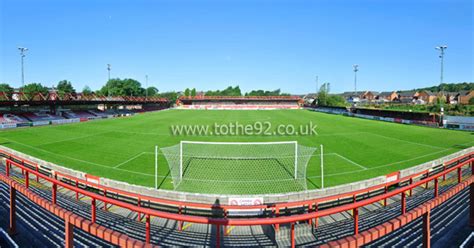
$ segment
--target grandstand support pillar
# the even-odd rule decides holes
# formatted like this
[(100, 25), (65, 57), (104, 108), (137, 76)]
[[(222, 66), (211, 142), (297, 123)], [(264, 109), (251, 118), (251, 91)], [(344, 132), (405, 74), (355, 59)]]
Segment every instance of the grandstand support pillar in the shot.
[[(279, 215), (279, 209), (277, 206), (275, 209), (275, 217), (278, 217)], [(275, 231), (277, 231), (278, 233), (280, 225), (279, 224), (275, 224)]]
[[(141, 221), (141, 213), (139, 212), (137, 212), (137, 221)], [(137, 201), (137, 206), (140, 207), (141, 207), (141, 200), (139, 197)]]
[(29, 188), (29, 172), (27, 171), (25, 171), (25, 187), (28, 188)]
[[(104, 204), (103, 209), (104, 211), (108, 211), (107, 202), (104, 201), (103, 204)], [(107, 190), (104, 190), (104, 196), (107, 197)]]
[(150, 228), (151, 230), (150, 221), (150, 216), (148, 213), (146, 216), (146, 244), (150, 244)]
[(216, 229), (216, 247), (219, 248), (220, 248), (220, 225), (215, 225)]
[(354, 208), (353, 210), (354, 226), (354, 235), (360, 234), (359, 233), (359, 213), (358, 208)]
[[(318, 218), (317, 216), (314, 221), (314, 225), (317, 229), (318, 226), (318, 221), (319, 223)], [(318, 203), (316, 203), (315, 206), (315, 210), (317, 213), (318, 209)]]
[(39, 169), (37, 165), (36, 166), (36, 182), (39, 182)]
[(5, 172), (7, 177), (9, 177), (10, 172), (9, 174), (10, 168), (10, 162), (7, 158), (6, 163), (6, 168)]
[(474, 175), (474, 161), (472, 161), (470, 162), (471, 168), (471, 175)]
[[(182, 231), (183, 225), (183, 221), (178, 221), (178, 230), (181, 231)], [(182, 213), (182, 206), (179, 206), (178, 213), (179, 214), (181, 215)]]
[(461, 169), (463, 168), (459, 167), (457, 170), (457, 176), (458, 182), (459, 184), (462, 180), (462, 170)]
[[(447, 180), (446, 179), (446, 174), (443, 174), (443, 181)], [(446, 165), (443, 165), (443, 169), (444, 167), (443, 171), (446, 171), (447, 167), (446, 169)]]
[[(79, 199), (79, 194), (77, 190), (76, 192), (76, 201), (80, 200)], [(78, 182), (76, 179), (75, 183), (75, 187), (78, 188), (79, 184), (78, 186)]]
[(295, 246), (295, 224), (293, 221), (291, 224), (291, 238), (290, 236), (291, 242), (291, 247), (294, 248)]
[(72, 223), (68, 220), (65, 220), (65, 247), (68, 248), (72, 248), (74, 247), (74, 243), (73, 239), (74, 235), (73, 236), (74, 227)]
[(402, 215), (406, 213), (406, 195), (404, 191), (401, 194), (401, 213)]
[(430, 248), (431, 233), (430, 232), (430, 210), (428, 210), (423, 216), (423, 247), (426, 248)]
[[(308, 205), (308, 213), (311, 213), (312, 212), (313, 204), (311, 203), (309, 204)], [(308, 218), (308, 224), (312, 227), (313, 225), (313, 221), (311, 217), (309, 220)]]
[(94, 198), (92, 198), (91, 205), (91, 222), (95, 223), (96, 221), (96, 199)]
[[(386, 205), (387, 207), (387, 198), (384, 198), (383, 203), (384, 208)], [(384, 194), (387, 194), (388, 190), (388, 188), (386, 185), (384, 189)]]
[[(413, 188), (410, 188), (409, 193), (410, 196), (414, 195), (413, 194)], [(410, 185), (414, 184), (413, 183), (413, 179), (411, 177), (410, 179)]]
[(16, 190), (11, 184), (10, 187), (10, 217), (9, 230), (8, 230), (10, 235), (13, 235), (16, 231)]
[(52, 188), (52, 204), (56, 205), (57, 199), (56, 201), (57, 195), (57, 184), (53, 183)]
[[(224, 225), (223, 228), (223, 232), (224, 236), (227, 236), (228, 234), (227, 229), (228, 231), (227, 225)], [(228, 216), (228, 213), (226, 209), (223, 209), (223, 216), (226, 220)]]
[(470, 210), (469, 223), (471, 227), (474, 227), (474, 184), (471, 184), (470, 187)]
[(435, 178), (434, 181), (434, 197), (437, 197), (439, 193), (438, 180), (438, 178)]

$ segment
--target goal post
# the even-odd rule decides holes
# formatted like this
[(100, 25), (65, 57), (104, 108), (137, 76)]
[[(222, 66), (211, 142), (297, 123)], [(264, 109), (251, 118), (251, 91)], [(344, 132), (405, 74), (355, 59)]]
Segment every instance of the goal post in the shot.
[[(274, 191), (278, 188), (277, 192), (305, 190), (306, 186), (306, 168), (315, 148), (299, 145), (297, 141), (259, 142), (215, 142), (193, 141), (181, 141), (177, 145), (161, 149), (168, 163), (175, 190), (187, 191), (190, 187), (194, 192), (204, 185), (212, 189), (227, 188), (243, 189), (245, 193), (252, 193), (252, 188), (266, 188), (270, 191)], [(199, 191), (204, 193), (206, 190)]]

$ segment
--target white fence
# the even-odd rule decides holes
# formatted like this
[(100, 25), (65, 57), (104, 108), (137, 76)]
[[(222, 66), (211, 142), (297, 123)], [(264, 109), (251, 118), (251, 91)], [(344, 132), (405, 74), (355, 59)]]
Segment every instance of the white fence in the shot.
[(76, 118), (72, 119), (65, 119), (51, 120), (51, 124), (54, 125), (64, 124), (71, 123), (75, 123), (80, 122), (80, 118)]
[(4, 129), (15, 128), (17, 127), (16, 123), (7, 123), (5, 124), (0, 124), (0, 129)]

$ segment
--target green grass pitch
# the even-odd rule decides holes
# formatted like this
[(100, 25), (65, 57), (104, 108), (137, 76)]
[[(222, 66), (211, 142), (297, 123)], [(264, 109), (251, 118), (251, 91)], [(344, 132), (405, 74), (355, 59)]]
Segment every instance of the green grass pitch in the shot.
[[(406, 125), (354, 118), (302, 110), (239, 111), (181, 110), (169, 110), (142, 114), (131, 117), (94, 121), (57, 126), (47, 126), (0, 131), (0, 144), (48, 161), (94, 175), (146, 186), (154, 187), (154, 146), (165, 147), (178, 144), (180, 140), (215, 141), (265, 142), (270, 141), (297, 141), (302, 145), (319, 148), (320, 144), (324, 145), (325, 173), (325, 186), (332, 186), (380, 176), (444, 156), (465, 148), (471, 147), (474, 143), (474, 133)], [(224, 124), (237, 121), (243, 124), (250, 124), (256, 121), (269, 121), (274, 128), (279, 124), (305, 125), (311, 121), (317, 125), (317, 136), (172, 136), (170, 125), (185, 124), (189, 125), (196, 124), (212, 125), (216, 122)], [(312, 156), (307, 169), (307, 184), (309, 189), (320, 187), (320, 157)], [(159, 159), (159, 187), (163, 189), (173, 189), (166, 160), (161, 153)], [(211, 186), (204, 193), (230, 193)], [(275, 193), (265, 187), (265, 192), (257, 187), (255, 193)], [(239, 193), (237, 187), (232, 193)], [(278, 191), (285, 190), (275, 186)]]

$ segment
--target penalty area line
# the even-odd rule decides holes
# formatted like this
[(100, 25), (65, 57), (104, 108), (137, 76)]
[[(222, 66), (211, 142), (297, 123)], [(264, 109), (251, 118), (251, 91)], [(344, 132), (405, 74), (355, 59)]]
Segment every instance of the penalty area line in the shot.
[(363, 170), (367, 170), (368, 168), (357, 163), (337, 153), (334, 153), (335, 155), (348, 162), (363, 169)]
[(115, 169), (137, 158), (144, 154), (144, 152), (141, 152), (136, 155), (130, 158), (123, 162), (118, 164), (113, 167)]

